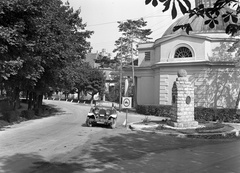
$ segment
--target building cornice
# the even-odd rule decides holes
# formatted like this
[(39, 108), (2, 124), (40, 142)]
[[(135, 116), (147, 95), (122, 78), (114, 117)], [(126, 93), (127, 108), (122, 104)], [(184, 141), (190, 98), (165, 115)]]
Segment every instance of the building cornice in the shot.
[[(203, 66), (207, 67), (218, 66), (228, 66), (230, 68), (234, 68), (236, 67), (236, 63), (232, 61), (218, 61), (214, 62), (208, 61), (188, 61), (186, 62), (159, 62), (151, 66), (139, 67), (134, 66), (136, 67), (134, 69), (137, 71), (145, 71), (154, 70), (163, 67), (179, 67), (196, 66)], [(132, 71), (132, 68), (124, 68), (123, 71), (128, 72)]]
[(205, 61), (187, 61), (175, 62), (177, 61), (173, 62), (159, 62), (151, 66), (152, 70), (153, 69), (161, 67), (170, 67), (187, 66), (228, 66), (235, 67), (235, 63), (232, 61), (218, 61), (214, 62), (203, 60)]
[(138, 50), (146, 50), (153, 49), (158, 46), (165, 42), (169, 41), (170, 40), (175, 39), (179, 37), (185, 37), (197, 39), (201, 39), (206, 40), (212, 42), (221, 42), (219, 41), (226, 42), (233, 42), (237, 40), (237, 38), (231, 38), (233, 37), (225, 38), (218, 38), (206, 36), (200, 35), (195, 35), (179, 34), (174, 34), (176, 35), (171, 35), (160, 38), (155, 40), (153, 44), (153, 42), (151, 43), (144, 43), (142, 44), (146, 46), (141, 46), (141, 44), (139, 44)]

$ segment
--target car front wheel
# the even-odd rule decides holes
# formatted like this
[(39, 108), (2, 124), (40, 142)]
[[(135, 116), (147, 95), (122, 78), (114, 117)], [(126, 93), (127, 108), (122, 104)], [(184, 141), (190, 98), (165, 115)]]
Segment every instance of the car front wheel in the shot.
[(92, 127), (93, 123), (93, 119), (88, 117), (87, 117), (86, 121), (86, 125), (89, 127)]
[(113, 129), (116, 128), (116, 119), (112, 118), (110, 123), (110, 127)]

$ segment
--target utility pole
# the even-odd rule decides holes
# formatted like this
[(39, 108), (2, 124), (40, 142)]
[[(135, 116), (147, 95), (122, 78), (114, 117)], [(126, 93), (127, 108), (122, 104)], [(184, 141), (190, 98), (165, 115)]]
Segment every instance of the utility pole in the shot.
[(134, 78), (135, 74), (134, 67), (133, 52), (133, 36), (131, 36), (131, 54), (132, 68), (132, 79), (133, 81), (132, 86), (133, 100), (132, 98), (133, 103), (133, 107), (135, 107), (135, 76)]
[(121, 104), (122, 94), (122, 36), (121, 39), (121, 45), (120, 60), (120, 79), (119, 94), (119, 110), (123, 109), (122, 108)]
[(133, 93), (132, 103), (133, 107), (135, 107), (137, 102), (136, 101), (135, 86), (135, 71), (134, 66), (133, 51), (133, 28), (131, 28), (132, 33), (131, 36), (131, 54), (132, 68), (132, 82), (133, 80), (132, 87), (132, 95)]

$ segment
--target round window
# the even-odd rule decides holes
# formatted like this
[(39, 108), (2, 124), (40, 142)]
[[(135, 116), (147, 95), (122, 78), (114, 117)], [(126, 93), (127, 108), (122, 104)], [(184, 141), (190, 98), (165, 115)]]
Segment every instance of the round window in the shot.
[(180, 47), (175, 51), (174, 58), (191, 58), (192, 57), (192, 53), (190, 49), (186, 47)]

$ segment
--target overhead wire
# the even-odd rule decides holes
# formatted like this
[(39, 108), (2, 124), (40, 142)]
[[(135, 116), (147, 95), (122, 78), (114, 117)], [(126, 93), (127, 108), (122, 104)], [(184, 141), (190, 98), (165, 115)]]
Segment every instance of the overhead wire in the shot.
[[(108, 22), (95, 24), (87, 25), (87, 27), (98, 26), (110, 24), (114, 24), (113, 23), (115, 24), (120, 21), (111, 21), (113, 22)], [(139, 17), (144, 19), (147, 18), (160, 17), (164, 17), (169, 16), (171, 15), (157, 15), (153, 16)], [(120, 20), (123, 21), (127, 21), (127, 19), (125, 20)], [(135, 19), (140, 19), (138, 18), (132, 18)]]
[[(144, 19), (148, 18), (161, 17), (168, 17), (171, 15), (166, 15), (162, 14), (158, 15), (153, 15), (159, 11), (160, 10), (156, 11), (152, 13), (148, 14), (150, 15), (146, 15), (143, 17), (139, 17)], [(110, 21), (112, 22), (107, 22), (95, 24), (87, 25), (87, 27), (91, 27), (100, 26), (111, 24), (115, 24), (120, 21)], [(112, 42), (116, 41), (114, 40), (111, 41), (104, 42), (92, 43), (93, 44), (97, 45), (101, 44), (106, 46), (104, 46), (106, 49), (107, 45), (111, 45), (110, 44), (112, 45)], [(151, 28), (153, 27), (160, 24), (167, 19), (167, 18), (163, 20), (163, 21), (155, 23), (155, 24), (149, 27)], [(158, 28), (154, 30), (153, 31), (153, 32), (161, 28), (162, 27)], [(132, 20), (136, 19), (140, 19), (138, 18), (133, 18)], [(121, 20), (124, 21), (128, 21), (126, 20)]]

